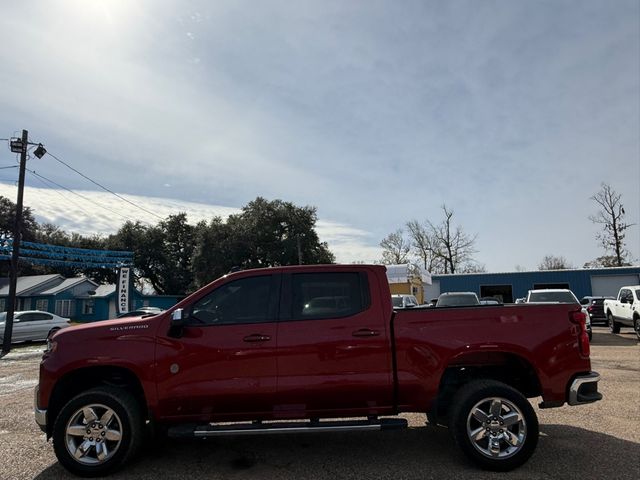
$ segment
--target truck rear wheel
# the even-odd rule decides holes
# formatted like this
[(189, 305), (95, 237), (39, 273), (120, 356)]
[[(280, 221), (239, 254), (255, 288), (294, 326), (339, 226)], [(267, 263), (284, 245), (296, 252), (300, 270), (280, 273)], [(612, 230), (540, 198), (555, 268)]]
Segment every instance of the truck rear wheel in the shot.
[(616, 334), (620, 332), (620, 324), (615, 321), (610, 311), (607, 315), (608, 321), (608, 325), (611, 333), (612, 333)]
[(503, 383), (490, 380), (473, 381), (462, 387), (453, 398), (449, 427), (455, 442), (466, 456), (483, 468), (496, 471), (509, 471), (521, 465), (528, 460), (536, 448), (539, 434), (537, 417), (528, 400), (518, 391)]
[(110, 387), (98, 387), (79, 394), (68, 402), (61, 410), (54, 423), (53, 434), (54, 450), (59, 462), (72, 473), (84, 477), (93, 477), (105, 475), (120, 467), (136, 453), (141, 444), (143, 433), (143, 425), (140, 405), (131, 394), (121, 389)]
[(640, 317), (635, 317), (634, 322), (634, 329), (637, 336), (638, 340), (640, 340)]

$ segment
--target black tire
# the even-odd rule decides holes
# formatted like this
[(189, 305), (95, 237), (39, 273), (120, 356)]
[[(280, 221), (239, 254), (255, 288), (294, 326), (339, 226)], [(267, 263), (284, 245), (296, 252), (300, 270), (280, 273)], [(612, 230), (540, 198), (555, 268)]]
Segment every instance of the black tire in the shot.
[(51, 338), (56, 332), (60, 330), (59, 328), (52, 328), (49, 332), (47, 336), (47, 339)]
[(634, 322), (634, 330), (639, 341), (640, 339), (640, 317), (635, 317)]
[[(58, 460), (67, 470), (76, 475), (84, 477), (94, 477), (106, 475), (121, 467), (135, 455), (141, 446), (144, 433), (144, 425), (140, 405), (132, 395), (124, 390), (113, 387), (97, 387), (77, 395), (64, 406), (56, 418), (53, 429), (53, 436), (54, 451)], [(83, 433), (68, 434), (69, 428), (86, 429), (87, 436), (82, 437)], [(86, 407), (92, 411), (93, 424), (84, 422), (89, 418), (82, 410)], [(100, 413), (110, 411), (115, 414), (101, 425), (106, 416)], [(80, 451), (81, 459), (77, 460), (70, 450)], [(99, 453), (105, 455), (105, 459), (99, 459), (98, 448), (105, 448)], [(114, 435), (119, 436), (118, 440), (109, 439)], [(103, 447), (95, 442), (102, 442)], [(87, 463), (96, 460), (93, 464)], [(81, 447), (86, 444), (86, 449)], [(98, 424), (100, 429), (95, 428)], [(79, 421), (81, 415), (83, 420)]]
[[(539, 429), (537, 417), (529, 401), (517, 390), (501, 382), (490, 380), (476, 380), (465, 385), (453, 396), (449, 428), (455, 442), (467, 457), (482, 468), (494, 471), (508, 471), (518, 467), (527, 461), (533, 453), (538, 443)], [(478, 415), (484, 412), (485, 405), (491, 408), (484, 422), (478, 421)], [(493, 441), (500, 455), (491, 455)], [(516, 446), (508, 442), (508, 438), (516, 439)], [(494, 402), (500, 406), (493, 413)], [(472, 439), (473, 434), (480, 438)]]
[(607, 315), (608, 323), (609, 328), (611, 333), (616, 334), (620, 333), (620, 324), (615, 321), (610, 311)]

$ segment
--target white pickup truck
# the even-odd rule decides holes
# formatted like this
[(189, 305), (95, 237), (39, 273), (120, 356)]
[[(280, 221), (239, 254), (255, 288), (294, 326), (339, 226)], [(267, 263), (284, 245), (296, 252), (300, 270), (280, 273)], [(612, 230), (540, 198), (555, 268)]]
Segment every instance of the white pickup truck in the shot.
[(622, 287), (619, 291), (617, 298), (614, 300), (605, 299), (604, 304), (604, 310), (607, 317), (609, 328), (612, 333), (619, 333), (621, 326), (633, 327), (640, 340), (640, 285)]

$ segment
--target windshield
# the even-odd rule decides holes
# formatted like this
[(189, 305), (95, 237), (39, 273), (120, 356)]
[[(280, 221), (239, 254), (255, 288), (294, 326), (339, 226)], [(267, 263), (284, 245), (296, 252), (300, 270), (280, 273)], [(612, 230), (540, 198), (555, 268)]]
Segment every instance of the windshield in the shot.
[(458, 294), (454, 295), (449, 295), (441, 296), (438, 300), (436, 307), (459, 306), (463, 306), (478, 305), (479, 303), (476, 295), (468, 294)]
[(542, 302), (547, 303), (547, 302), (570, 303), (578, 303), (574, 295), (571, 292), (567, 291), (565, 292), (531, 292), (529, 296), (529, 301), (534, 303), (538, 302)]
[(402, 297), (392, 297), (393, 306), (396, 307), (401, 307), (403, 306)]

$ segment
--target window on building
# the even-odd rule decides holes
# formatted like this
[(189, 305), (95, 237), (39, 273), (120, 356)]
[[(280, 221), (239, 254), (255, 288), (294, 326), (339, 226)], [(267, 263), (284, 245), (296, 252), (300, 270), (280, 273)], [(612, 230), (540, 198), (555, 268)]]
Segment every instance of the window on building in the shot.
[(483, 298), (492, 297), (498, 300), (503, 303), (513, 303), (514, 300), (513, 297), (512, 285), (480, 285), (480, 297)]
[(94, 300), (90, 299), (92, 300), (84, 300), (83, 303), (83, 315), (92, 315), (94, 312)]
[(38, 299), (40, 300), (36, 300), (36, 310), (44, 311), (48, 311), (48, 300), (46, 299)]
[(68, 300), (56, 300), (55, 309), (55, 314), (59, 316), (66, 317), (72, 317), (75, 313), (75, 304), (74, 300), (66, 299)]
[(18, 298), (17, 301), (17, 306), (16, 311), (21, 311), (30, 310), (31, 308), (31, 299), (29, 298)]

